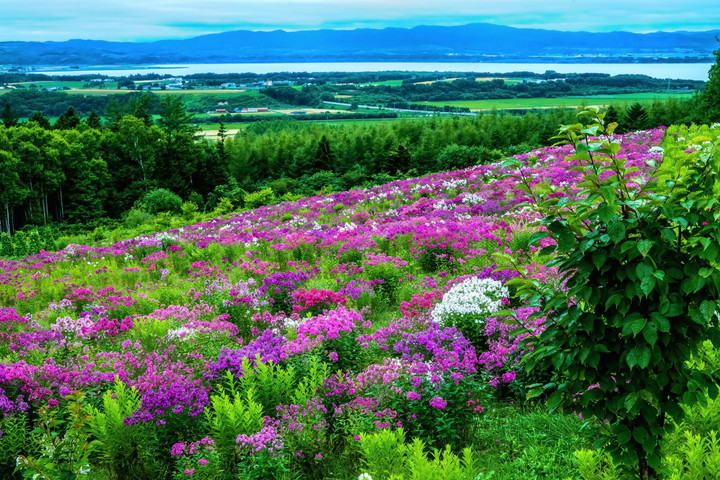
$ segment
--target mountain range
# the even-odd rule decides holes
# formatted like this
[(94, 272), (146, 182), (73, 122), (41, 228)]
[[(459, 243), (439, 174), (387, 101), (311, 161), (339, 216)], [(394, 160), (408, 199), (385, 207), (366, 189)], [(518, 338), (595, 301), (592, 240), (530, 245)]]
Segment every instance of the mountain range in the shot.
[(544, 62), (605, 62), (609, 63), (642, 62), (709, 62), (713, 60), (712, 51), (720, 46), (717, 40), (720, 30), (697, 32), (682, 31), (645, 33), (615, 32), (604, 33), (574, 32), (519, 28), (483, 23), (475, 23), (459, 26), (420, 26), (411, 28), (359, 29), (350, 30), (266, 31), (239, 30), (200, 36), (187, 39), (146, 42), (114, 42), (94, 40), (72, 40), (61, 42), (0, 42), (0, 65), (40, 65), (63, 66), (86, 65), (125, 65), (203, 63), (324, 62), (357, 61), (443, 61)]

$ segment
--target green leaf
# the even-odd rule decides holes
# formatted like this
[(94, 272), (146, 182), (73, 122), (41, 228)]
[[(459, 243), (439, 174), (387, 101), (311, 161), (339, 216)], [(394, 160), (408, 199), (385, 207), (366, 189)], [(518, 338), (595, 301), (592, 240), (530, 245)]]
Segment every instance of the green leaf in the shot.
[(627, 411), (632, 411), (633, 408), (637, 402), (638, 398), (638, 397), (637, 393), (632, 393), (628, 395), (627, 395), (624, 402), (624, 406)]
[(626, 362), (628, 366), (632, 369), (634, 367), (638, 364), (637, 353), (637, 349), (632, 349), (627, 353), (626, 358)]
[(698, 275), (699, 275), (704, 278), (707, 278), (712, 275), (712, 273), (716, 270), (712, 268), (702, 268), (698, 271)]
[(558, 408), (562, 401), (562, 396), (561, 392), (557, 391), (556, 391), (548, 398), (546, 406), (550, 412), (552, 412), (556, 410)]
[(561, 252), (567, 252), (573, 249), (576, 243), (576, 239), (575, 235), (571, 230), (567, 229), (563, 229), (559, 234), (557, 239), (558, 247)]
[(652, 274), (655, 270), (652, 265), (645, 262), (642, 262), (637, 265), (635, 269), (636, 274), (638, 279), (642, 280), (652, 276)]
[(634, 318), (624, 323), (622, 332), (624, 336), (629, 335), (631, 332), (635, 337), (641, 332), (647, 323), (647, 319), (643, 317)]
[(531, 386), (528, 390), (526, 395), (526, 399), (529, 400), (533, 398), (535, 398), (543, 394), (544, 393), (544, 389), (542, 385), (536, 384)]
[(647, 431), (644, 427), (640, 426), (638, 426), (633, 429), (632, 434), (633, 439), (638, 443), (643, 444), (645, 443), (649, 435)]
[(608, 256), (607, 251), (603, 250), (597, 250), (592, 253), (592, 261), (596, 269), (600, 270), (604, 264)]
[(596, 344), (594, 348), (596, 352), (605, 353), (609, 353), (610, 351), (607, 347), (606, 345), (600, 344)]
[(651, 315), (651, 319), (657, 326), (657, 330), (663, 333), (668, 333), (670, 330), (670, 323), (667, 317), (654, 311)]
[(652, 346), (654, 346), (658, 339), (658, 335), (657, 331), (658, 329), (655, 323), (649, 322), (645, 326), (642, 331), (643, 336), (646, 341)]
[(597, 206), (597, 212), (600, 219), (601, 220), (606, 223), (611, 223), (616, 216), (616, 214), (612, 207), (606, 203), (602, 203)]
[(647, 255), (651, 249), (655, 242), (654, 241), (645, 239), (646, 240), (640, 240), (637, 244), (637, 246), (638, 250), (643, 257), (647, 256)]
[(536, 244), (541, 240), (550, 236), (550, 234), (546, 231), (539, 231), (532, 234), (528, 243), (530, 245), (532, 245)]
[(615, 434), (618, 445), (623, 445), (629, 442), (631, 437), (631, 433), (627, 426), (623, 424), (617, 424), (613, 430), (614, 435)]
[(613, 242), (618, 243), (624, 239), (626, 231), (624, 224), (620, 222), (613, 222), (608, 225), (607, 230), (608, 235)]
[(706, 300), (701, 303), (700, 307), (700, 311), (707, 320), (712, 319), (717, 310), (717, 306), (715, 302), (708, 300)]
[(651, 358), (651, 350), (648, 346), (639, 347), (640, 353), (638, 359), (638, 366), (641, 368), (645, 368), (649, 365)]
[(637, 366), (641, 368), (646, 368), (649, 364), (651, 357), (651, 349), (645, 345), (640, 347), (636, 347), (630, 350), (626, 357), (626, 361), (629, 367), (633, 368), (633, 367)]
[(649, 277), (642, 278), (640, 286), (641, 291), (647, 296), (648, 296), (655, 286), (657, 281), (654, 275)]
[(612, 305), (616, 307), (619, 305), (623, 298), (624, 298), (622, 294), (618, 293), (614, 293), (616, 294), (613, 294), (606, 300), (604, 308), (607, 310)]

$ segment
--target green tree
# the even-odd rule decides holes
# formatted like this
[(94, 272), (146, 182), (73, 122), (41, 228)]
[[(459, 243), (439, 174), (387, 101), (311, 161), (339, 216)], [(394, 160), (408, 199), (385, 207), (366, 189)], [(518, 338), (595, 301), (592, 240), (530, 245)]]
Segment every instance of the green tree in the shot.
[(64, 113), (60, 115), (53, 126), (57, 130), (67, 130), (76, 128), (80, 124), (81, 120), (75, 111), (74, 107), (70, 106)]
[(518, 288), (518, 296), (539, 308), (535, 318), (544, 318), (544, 330), (537, 332), (524, 325), (528, 338), (523, 363), (531, 372), (548, 372), (550, 382), (531, 386), (529, 397), (549, 392), (548, 405), (553, 410), (562, 405), (598, 422), (605, 434), (600, 438), (622, 463), (633, 467), (641, 479), (653, 478), (660, 463), (663, 438), (685, 415), (680, 403), (690, 406), (718, 395), (718, 373), (695, 370), (687, 362), (707, 340), (720, 347), (718, 316), (720, 296), (719, 243), (720, 219), (715, 192), (720, 178), (720, 167), (713, 151), (683, 153), (682, 147), (668, 148), (661, 167), (650, 162), (651, 171), (640, 178), (619, 154), (620, 145), (602, 137), (613, 133), (614, 125), (604, 125), (603, 116), (594, 106), (579, 113), (590, 123), (562, 126), (559, 138), (575, 145), (575, 159), (582, 163), (583, 191), (572, 196), (559, 195), (556, 187), (541, 184), (531, 186), (518, 161), (507, 162), (505, 166), (517, 168), (525, 191), (546, 216), (541, 223), (545, 229), (534, 236), (533, 241), (550, 236), (555, 242), (540, 253), (556, 255), (550, 265), (558, 268), (567, 291), (525, 277), (509, 282)]
[(100, 116), (93, 110), (85, 120), (86, 124), (91, 128), (96, 129), (100, 129), (102, 126), (102, 120)]
[(159, 185), (186, 197), (193, 188), (194, 181), (198, 168), (198, 159), (201, 153), (196, 141), (196, 127), (192, 126), (193, 115), (187, 111), (184, 103), (179, 96), (168, 95), (163, 97), (160, 103), (160, 117), (158, 121), (158, 125), (165, 135), (164, 149), (158, 159), (158, 167), (156, 171), (156, 178)]
[(108, 212), (114, 216), (118, 216), (133, 205), (133, 203), (148, 191), (157, 187), (155, 180), (155, 174), (158, 158), (164, 149), (165, 136), (163, 131), (157, 126), (148, 126), (141, 120), (131, 115), (127, 115), (122, 117), (117, 124), (115, 132), (109, 132), (102, 136), (101, 156), (107, 164), (108, 170), (112, 175)]
[(12, 217), (12, 209), (23, 201), (27, 194), (21, 182), (19, 173), (20, 163), (18, 158), (11, 152), (3, 150), (1, 146), (3, 142), (0, 137), (0, 185), (3, 185), (0, 189), (0, 232), (12, 233), (13, 226)]
[(640, 103), (636, 102), (631, 105), (625, 114), (623, 125), (626, 131), (635, 131), (644, 130), (651, 127), (645, 108)]
[(710, 69), (707, 83), (705, 89), (702, 93), (700, 102), (702, 115), (704, 116), (704, 121), (711, 122), (716, 122), (720, 121), (720, 47), (713, 52), (716, 62)]
[(6, 102), (4, 108), (2, 112), (2, 119), (3, 125), (7, 128), (17, 126), (19, 118), (9, 102)]
[(53, 219), (62, 220), (62, 203), (61, 188), (65, 180), (62, 163), (67, 154), (67, 144), (58, 132), (43, 129), (35, 123), (12, 128), (10, 139), (14, 153), (20, 160), (19, 175), (24, 188), (28, 191), (25, 213), (29, 223), (44, 224)]
[(44, 129), (48, 130), (52, 128), (49, 120), (44, 116), (42, 112), (36, 111), (28, 118), (28, 122), (35, 122), (39, 126)]
[(154, 124), (151, 113), (154, 100), (154, 96), (151, 94), (146, 92), (133, 97), (128, 104), (128, 109), (131, 115), (141, 120), (146, 126), (150, 126)]
[(87, 129), (83, 131), (73, 130), (63, 131), (63, 136), (67, 143), (69, 151), (66, 160), (63, 164), (66, 178), (71, 179), (63, 186), (64, 210), (64, 218), (71, 223), (82, 223), (89, 224), (104, 217), (107, 213), (107, 203), (111, 176), (106, 163), (102, 158), (101, 144), (103, 135), (98, 131), (93, 129)]

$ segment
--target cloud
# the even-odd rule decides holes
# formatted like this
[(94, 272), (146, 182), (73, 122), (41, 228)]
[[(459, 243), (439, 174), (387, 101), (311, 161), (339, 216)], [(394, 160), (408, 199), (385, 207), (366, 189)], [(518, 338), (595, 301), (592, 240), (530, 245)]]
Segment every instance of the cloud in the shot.
[(3, 27), (0, 33), (0, 41), (23, 40), (64, 40), (75, 38), (132, 41), (144, 41), (169, 38), (185, 38), (202, 34), (241, 29), (264, 30), (282, 29), (297, 30), (328, 28), (361, 28), (410, 27), (423, 24), (456, 25), (474, 22), (487, 22), (520, 27), (599, 31), (710, 30), (720, 25), (720, 10), (716, 6), (716, 0), (696, 0), (691, 10), (684, 3), (649, 0), (611, 0), (593, 3), (577, 0), (556, 0), (552, 2), (538, 2), (534, 0), (519, 0), (500, 2), (493, 0), (443, 0), (342, 0), (265, 0), (261, 2), (242, 0), (98, 0), (91, 2), (84, 0), (35, 0), (28, 2), (11, 2), (3, 7)]

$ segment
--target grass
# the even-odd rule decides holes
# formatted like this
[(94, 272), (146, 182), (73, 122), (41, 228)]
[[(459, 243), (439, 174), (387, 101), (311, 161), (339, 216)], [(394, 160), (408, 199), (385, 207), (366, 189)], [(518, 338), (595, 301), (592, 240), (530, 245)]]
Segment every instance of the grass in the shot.
[(555, 479), (565, 478), (575, 469), (573, 455), (576, 450), (590, 447), (587, 437), (582, 430), (584, 422), (574, 415), (554, 413), (550, 414), (540, 408), (525, 408), (513, 405), (499, 405), (488, 409), (477, 425), (477, 432), (473, 440), (480, 458), (481, 470), (486, 473), (493, 472), (492, 480), (538, 479), (542, 478)]
[(660, 100), (670, 98), (687, 98), (693, 93), (689, 92), (674, 93), (641, 93), (606, 95), (574, 96), (551, 98), (526, 98), (504, 99), (451, 101), (425, 102), (415, 102), (420, 105), (465, 107), (474, 110), (513, 109), (549, 108), (565, 107), (569, 108), (581, 105), (607, 105), (613, 103), (649, 103), (655, 100)]
[(359, 84), (357, 85), (361, 87), (364, 86), (392, 86), (394, 87), (401, 86), (403, 82), (403, 80), (388, 80), (384, 81), (370, 82)]
[(11, 85), (27, 88), (32, 85), (41, 88), (65, 88), (65, 87), (73, 89), (78, 88), (82, 88), (91, 83), (94, 85), (116, 88), (117, 82), (100, 82), (78, 81), (30, 81), (26, 82), (11, 83)]

